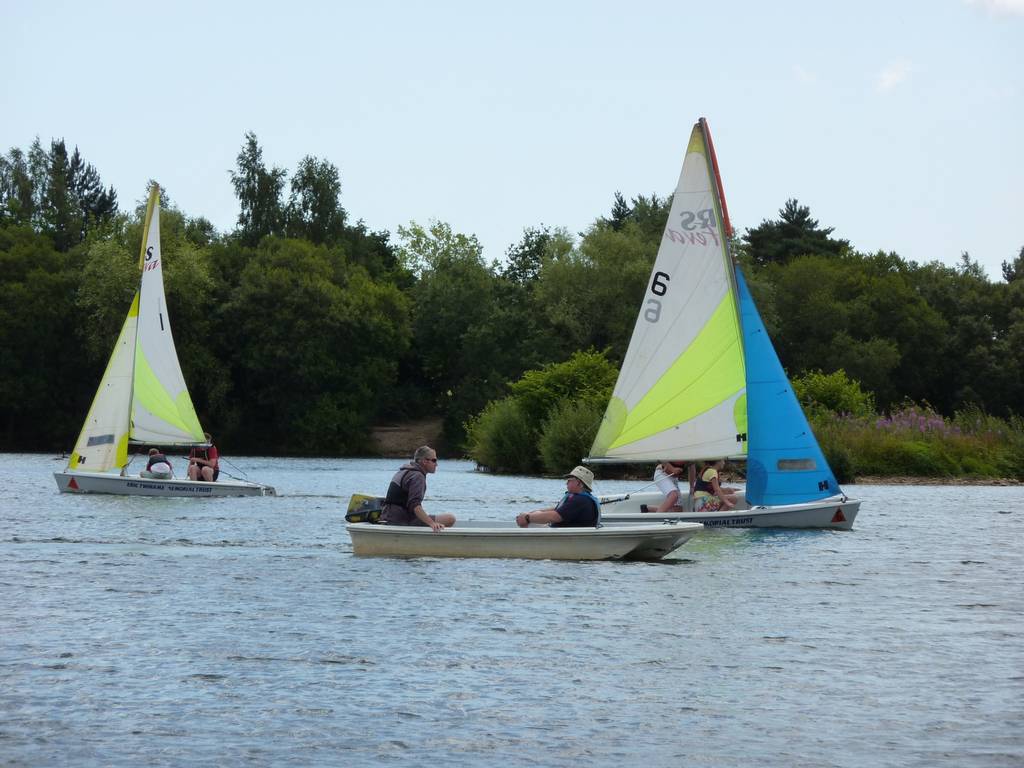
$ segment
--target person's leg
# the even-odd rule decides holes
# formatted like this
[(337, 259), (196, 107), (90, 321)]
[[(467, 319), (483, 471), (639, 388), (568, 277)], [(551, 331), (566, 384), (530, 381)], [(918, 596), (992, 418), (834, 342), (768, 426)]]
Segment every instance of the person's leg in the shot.
[(194, 481), (199, 479), (199, 469), (197, 464), (189, 464), (187, 472), (189, 479)]
[(208, 466), (203, 466), (201, 470), (202, 479), (207, 482), (213, 482), (214, 477), (214, 473), (212, 468)]
[(673, 490), (667, 494), (663, 502), (654, 512), (657, 513), (680, 512), (682, 511), (680, 507), (677, 507), (677, 503), (679, 499), (679, 490)]

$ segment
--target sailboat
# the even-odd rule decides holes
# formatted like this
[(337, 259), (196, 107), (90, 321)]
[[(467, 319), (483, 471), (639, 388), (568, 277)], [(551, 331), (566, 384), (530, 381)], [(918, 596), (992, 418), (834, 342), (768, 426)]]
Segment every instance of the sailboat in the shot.
[(177, 356), (167, 312), (163, 282), (159, 221), (159, 187), (154, 183), (148, 199), (139, 264), (140, 282), (78, 439), (65, 470), (53, 473), (60, 492), (179, 497), (259, 496), (276, 494), (271, 486), (235, 479), (219, 479), (215, 482), (128, 477), (129, 447), (157, 446), (166, 450), (208, 446), (186, 385)]
[(681, 493), (681, 512), (654, 513), (665, 497), (657, 491), (602, 498), (603, 521), (611, 523), (663, 520), (694, 521), (709, 527), (851, 528), (861, 503), (845, 496), (824, 456), (775, 351), (740, 269), (734, 264), (729, 251), (730, 223), (708, 124), (702, 117), (693, 128), (650, 280), (618, 378), (587, 462), (626, 463), (728, 459), (747, 462), (745, 497), (732, 508), (714, 512), (694, 512), (689, 494)]

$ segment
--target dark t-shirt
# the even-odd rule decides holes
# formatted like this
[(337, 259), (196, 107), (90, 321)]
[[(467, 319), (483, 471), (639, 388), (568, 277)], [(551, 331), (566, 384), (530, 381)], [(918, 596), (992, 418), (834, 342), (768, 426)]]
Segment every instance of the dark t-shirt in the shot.
[(561, 523), (552, 523), (550, 527), (587, 527), (596, 526), (598, 519), (598, 510), (593, 500), (584, 494), (567, 493), (555, 509), (563, 519)]

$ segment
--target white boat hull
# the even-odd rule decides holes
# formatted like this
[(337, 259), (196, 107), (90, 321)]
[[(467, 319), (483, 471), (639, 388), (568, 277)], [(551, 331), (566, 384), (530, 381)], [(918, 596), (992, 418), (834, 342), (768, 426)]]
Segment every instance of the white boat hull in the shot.
[[(660, 514), (651, 512), (641, 512), (642, 505), (655, 510), (665, 498), (660, 492), (642, 492), (630, 495), (626, 498), (611, 496), (602, 499), (602, 521), (606, 523), (625, 524), (674, 520), (700, 523), (709, 528), (724, 527), (822, 528), (840, 530), (851, 530), (860, 507), (861, 501), (840, 496), (803, 504), (751, 507), (744, 500), (735, 509), (716, 512), (672, 512)], [(686, 499), (685, 494), (680, 501), (685, 506)]]
[(464, 526), (460, 525), (438, 532), (422, 526), (397, 526), (368, 523), (351, 523), (346, 526), (352, 540), (354, 554), (362, 556), (550, 559), (555, 560), (657, 560), (663, 558), (702, 530), (701, 525), (670, 521), (665, 523), (587, 528), (518, 527), (513, 523), (478, 523)]
[(219, 480), (213, 483), (183, 479), (164, 480), (115, 475), (98, 472), (63, 471), (54, 473), (58, 489), (63, 493), (87, 493), (141, 496), (176, 497), (197, 497), (275, 496), (276, 492), (273, 487), (257, 483), (235, 480)]

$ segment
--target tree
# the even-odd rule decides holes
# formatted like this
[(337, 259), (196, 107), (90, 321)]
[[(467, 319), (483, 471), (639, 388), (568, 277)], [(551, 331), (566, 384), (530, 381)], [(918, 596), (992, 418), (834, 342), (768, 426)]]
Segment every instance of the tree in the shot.
[(348, 263), (340, 252), (299, 240), (270, 237), (262, 242), (242, 270), (237, 288), (218, 316), (218, 333), (229, 351), (234, 398), (229, 416), (235, 438), (253, 449), (273, 454), (332, 455), (356, 453), (366, 448), (368, 428), (393, 387), (397, 363), (409, 344), (408, 301), (392, 286), (373, 281), (362, 267)]
[(516, 285), (525, 286), (533, 284), (538, 278), (547, 250), (553, 239), (551, 228), (542, 225), (538, 227), (524, 228), (521, 240), (515, 245), (509, 247), (506, 252), (506, 265), (500, 272), (501, 277)]
[(283, 233), (284, 215), (281, 200), (287, 170), (275, 167), (267, 169), (263, 161), (263, 152), (254, 133), (246, 132), (244, 145), (237, 157), (237, 171), (231, 171), (231, 178), (241, 209), (238, 217), (239, 235), (245, 245), (256, 246), (265, 236)]
[(65, 252), (85, 240), (89, 231), (111, 220), (117, 212), (116, 193), (113, 188), (103, 189), (99, 174), (92, 165), (84, 161), (77, 147), (69, 157), (64, 139), (51, 141), (50, 151), (45, 153), (37, 137), (27, 156), (18, 149), (11, 149), (6, 158), (0, 158), (0, 221), (31, 224), (38, 230), (50, 235), (59, 251)]
[(346, 213), (340, 204), (341, 187), (338, 169), (326, 160), (318, 160), (310, 155), (301, 160), (291, 180), (291, 193), (286, 212), (286, 229), (288, 236), (305, 239), (316, 244), (336, 244), (344, 234)]
[(0, 227), (0, 451), (51, 450), (70, 447), (80, 427), (103, 368), (90, 369), (80, 341), (90, 333), (87, 323), (77, 313), (72, 303), (79, 283), (80, 264), (77, 254), (58, 254), (49, 237), (35, 232), (27, 225)]
[(819, 222), (811, 217), (809, 207), (799, 205), (797, 199), (789, 199), (779, 213), (781, 218), (776, 221), (765, 220), (757, 228), (748, 229), (744, 239), (747, 253), (754, 264), (762, 266), (770, 264), (784, 265), (797, 256), (806, 255), (818, 255), (828, 257), (840, 257), (849, 251), (849, 241), (830, 238), (833, 228), (819, 228)]
[(1018, 255), (1012, 262), (1002, 262), (1002, 271), (1003, 279), (1008, 283), (1024, 278), (1024, 246), (1022, 246)]

